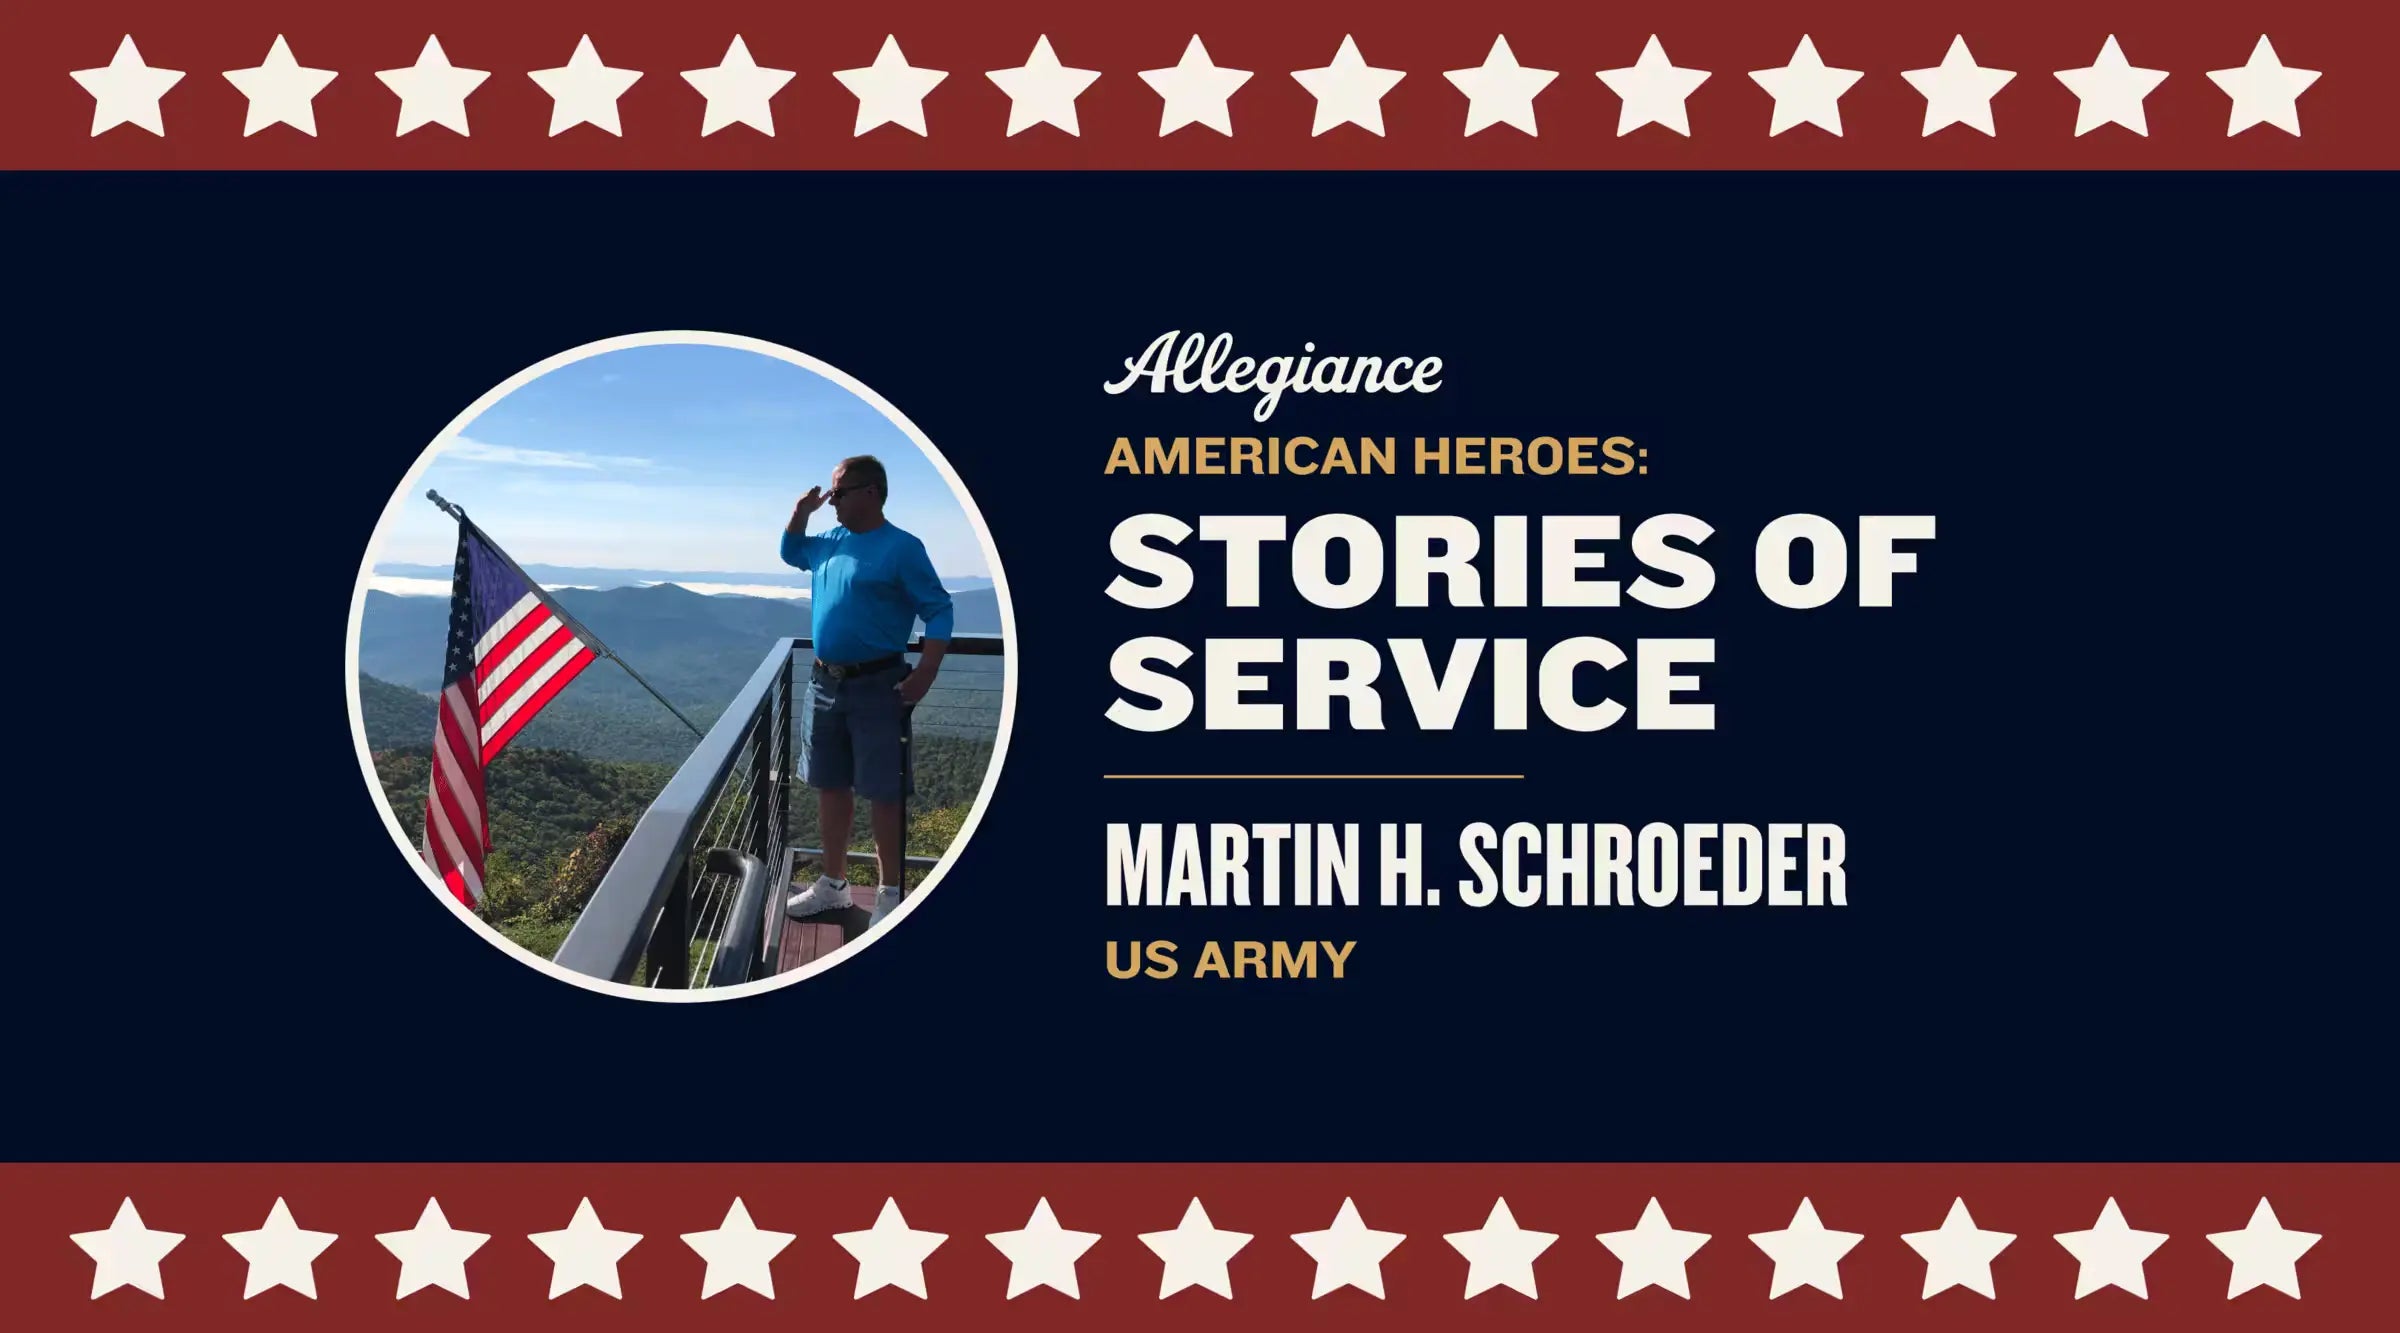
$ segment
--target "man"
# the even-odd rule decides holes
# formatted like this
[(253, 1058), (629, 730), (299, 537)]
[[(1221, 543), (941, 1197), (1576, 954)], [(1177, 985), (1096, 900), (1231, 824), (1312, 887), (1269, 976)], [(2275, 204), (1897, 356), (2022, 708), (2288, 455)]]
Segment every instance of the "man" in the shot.
[[(874, 456), (845, 457), (832, 471), (829, 490), (814, 486), (798, 500), (782, 540), (782, 560), (811, 573), (813, 652), (804, 777), (817, 790), (824, 868), (814, 885), (787, 898), (787, 914), (795, 918), (850, 908), (846, 853), (857, 793), (869, 799), (879, 879), (870, 930), (902, 901), (905, 863), (904, 799), (909, 793), (902, 752), (908, 712), (932, 687), (953, 629), (952, 605), (919, 538), (891, 524), (883, 514), (889, 491), (885, 468)], [(820, 536), (806, 533), (810, 518), (829, 502), (838, 525)], [(916, 620), (925, 625), (919, 664), (910, 670), (904, 655)]]

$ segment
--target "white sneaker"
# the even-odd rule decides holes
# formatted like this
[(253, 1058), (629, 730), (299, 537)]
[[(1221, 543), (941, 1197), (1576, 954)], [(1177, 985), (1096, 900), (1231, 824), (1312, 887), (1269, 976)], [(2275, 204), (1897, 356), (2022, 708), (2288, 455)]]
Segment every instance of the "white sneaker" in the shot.
[(887, 885), (877, 888), (875, 903), (868, 925), (869, 931), (881, 923), (890, 912), (899, 906), (903, 899), (903, 891), (900, 887)]
[(853, 905), (847, 882), (835, 880), (828, 876), (821, 874), (811, 888), (789, 894), (786, 907), (787, 915), (794, 918), (803, 918), (827, 912), (847, 909)]

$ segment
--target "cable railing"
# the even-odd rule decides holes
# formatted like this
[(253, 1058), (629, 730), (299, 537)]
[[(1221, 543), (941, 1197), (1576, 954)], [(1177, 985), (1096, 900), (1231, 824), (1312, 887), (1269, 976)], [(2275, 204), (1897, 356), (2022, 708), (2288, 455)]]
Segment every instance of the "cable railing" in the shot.
[[(559, 965), (586, 975), (649, 988), (680, 989), (735, 985), (776, 974), (781, 953), (785, 896), (800, 860), (824, 856), (819, 848), (792, 845), (791, 804), (798, 778), (796, 754), (812, 662), (808, 638), (779, 639), (752, 676), (639, 819), (553, 958)], [(902, 762), (914, 764), (908, 748), (923, 737), (990, 738), (998, 729), (1004, 648), (998, 637), (953, 637), (936, 687), (912, 710)], [(908, 856), (909, 867), (928, 870), (939, 858)], [(872, 862), (873, 850), (849, 853)]]

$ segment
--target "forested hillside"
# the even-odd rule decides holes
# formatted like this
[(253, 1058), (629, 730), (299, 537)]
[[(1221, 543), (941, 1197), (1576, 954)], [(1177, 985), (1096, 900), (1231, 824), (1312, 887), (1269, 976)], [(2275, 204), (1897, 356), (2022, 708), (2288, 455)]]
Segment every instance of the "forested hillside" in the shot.
[[(484, 916), (509, 937), (545, 958), (555, 951), (643, 812), (700, 738), (614, 662), (599, 659), (557, 696), (496, 761), (486, 782), (495, 845), (487, 866)], [(707, 730), (757, 671), (778, 639), (809, 634), (807, 602), (704, 594), (671, 587), (562, 590), (558, 595), (574, 615), (629, 661), (697, 727)], [(387, 799), (414, 841), (424, 805), (448, 600), (369, 593), (360, 642), (360, 700), (367, 739)], [(936, 856), (947, 850), (981, 789), (998, 727), (1005, 659), (954, 654), (945, 663), (934, 691), (915, 712), (909, 853)], [(795, 777), (786, 798), (790, 845), (822, 847), (815, 794)], [(957, 593), (959, 634), (997, 634), (997, 609), (992, 590)], [(808, 660), (804, 652), (795, 662), (795, 709), (807, 708)], [(863, 802), (846, 844), (863, 852), (870, 842)], [(872, 855), (854, 856), (849, 876), (861, 884), (877, 879)], [(817, 872), (813, 860), (799, 867), (804, 878)]]
[[(512, 747), (493, 764), (486, 786), (495, 846), (487, 864), (482, 915), (512, 940), (545, 958), (554, 953), (640, 816), (674, 772), (674, 765), (600, 761), (567, 751)], [(936, 857), (949, 849), (977, 795), (990, 759), (990, 743), (936, 736), (916, 742), (917, 795), (911, 799), (908, 853)], [(430, 749), (423, 744), (375, 752), (376, 771), (387, 798), (414, 840), (426, 799)], [(795, 847), (823, 847), (813, 790), (797, 785), (787, 793), (789, 841)], [(871, 885), (877, 879), (863, 801), (846, 844), (859, 851), (848, 869), (852, 882)], [(387, 686), (376, 693), (395, 706), (407, 692)], [(813, 860), (799, 868), (803, 878), (817, 873)], [(429, 728), (431, 696), (412, 696), (424, 700)], [(910, 871), (909, 883), (920, 882), (923, 872)]]

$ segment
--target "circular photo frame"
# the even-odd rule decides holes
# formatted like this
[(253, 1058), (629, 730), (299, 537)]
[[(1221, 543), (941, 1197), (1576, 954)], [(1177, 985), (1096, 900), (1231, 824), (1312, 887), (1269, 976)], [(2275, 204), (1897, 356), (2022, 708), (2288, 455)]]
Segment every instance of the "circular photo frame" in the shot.
[(396, 846), (435, 900), (493, 948), (553, 978), (605, 994), (678, 1003), (740, 998), (796, 984), (882, 941), (928, 899), (977, 828), (1005, 758), (1015, 708), (1014, 621), (1005, 577), (986, 522), (949, 461), (913, 422), (863, 382), (807, 354), (757, 338), (667, 330), (586, 343), (529, 366), (477, 398), (428, 445), (400, 481), (360, 559), (344, 659), (351, 728), (363, 776)]

